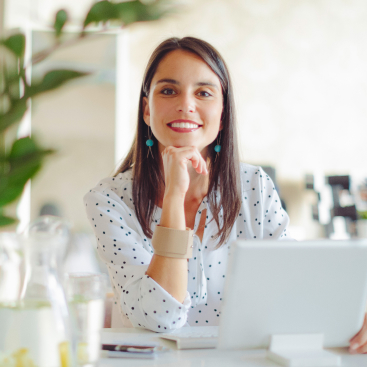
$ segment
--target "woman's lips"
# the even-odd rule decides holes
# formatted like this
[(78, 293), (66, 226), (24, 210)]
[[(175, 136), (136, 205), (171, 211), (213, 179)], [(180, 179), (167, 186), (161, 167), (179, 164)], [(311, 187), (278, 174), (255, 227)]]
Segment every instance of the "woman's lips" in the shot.
[(185, 122), (186, 123), (180, 122), (182, 123), (174, 122), (174, 123), (167, 124), (169, 128), (176, 132), (183, 133), (187, 133), (192, 132), (198, 130), (201, 126), (197, 124)]
[(170, 129), (176, 132), (182, 133), (186, 133), (195, 131), (199, 129), (201, 127), (199, 126), (196, 128), (186, 128), (174, 127), (167, 125), (171, 128)]

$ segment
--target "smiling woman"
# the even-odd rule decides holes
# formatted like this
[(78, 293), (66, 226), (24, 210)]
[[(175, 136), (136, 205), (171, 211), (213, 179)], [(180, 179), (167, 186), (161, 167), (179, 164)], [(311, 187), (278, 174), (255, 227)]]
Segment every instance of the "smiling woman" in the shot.
[[(193, 156), (194, 161), (199, 156), (198, 163), (210, 166), (208, 177), (204, 179), (199, 176), (195, 177), (199, 182), (190, 185), (190, 190), (184, 195), (187, 203), (194, 202), (197, 207), (206, 195), (219, 230), (214, 236), (221, 239), (219, 245), (223, 244), (237, 218), (240, 206), (241, 196), (238, 148), (232, 86), (228, 70), (223, 59), (213, 47), (204, 41), (189, 36), (180, 40), (176, 38), (169, 39), (161, 43), (153, 53), (148, 63), (143, 80), (140, 96), (137, 131), (132, 148), (117, 172), (125, 172), (133, 168), (134, 181), (133, 190), (133, 198), (136, 215), (146, 236), (151, 237), (153, 233), (151, 226), (152, 219), (156, 206), (162, 207), (162, 201), (168, 184), (163, 175), (162, 159), (159, 155), (167, 147), (194, 147), (202, 154)], [(168, 125), (172, 122), (182, 122), (176, 120), (188, 120), (203, 125), (193, 134), (178, 134)], [(217, 144), (216, 137), (220, 142), (226, 154), (218, 156), (214, 148)], [(151, 148), (145, 144), (150, 135), (150, 125), (153, 132), (152, 140), (154, 144)], [(221, 226), (219, 220), (221, 208), (223, 218)], [(218, 134), (223, 125), (227, 127)], [(215, 196), (220, 191), (220, 198)], [(189, 158), (188, 165), (192, 164)], [(216, 165), (212, 164), (216, 159)]]
[(182, 50), (176, 50), (171, 52), (162, 59), (151, 82), (150, 90), (147, 97), (143, 97), (144, 113), (144, 120), (151, 128), (158, 141), (159, 152), (163, 151), (166, 146), (183, 147), (188, 146), (197, 147), (206, 161), (207, 153), (207, 146), (213, 142), (221, 129), (221, 118), (223, 107), (223, 97), (221, 85), (219, 78), (201, 58), (193, 53)]
[(279, 197), (270, 178), (261, 168), (239, 162), (232, 85), (227, 67), (218, 52), (207, 42), (191, 37), (181, 39), (172, 38), (161, 43), (153, 53), (148, 63), (141, 88), (136, 136), (130, 151), (114, 176), (103, 180), (84, 197), (88, 217), (97, 237), (99, 254), (108, 267), (115, 294), (112, 326), (133, 326), (162, 331), (178, 328), (184, 325), (218, 325), (230, 243), (237, 239), (287, 239), (288, 216), (281, 206)]

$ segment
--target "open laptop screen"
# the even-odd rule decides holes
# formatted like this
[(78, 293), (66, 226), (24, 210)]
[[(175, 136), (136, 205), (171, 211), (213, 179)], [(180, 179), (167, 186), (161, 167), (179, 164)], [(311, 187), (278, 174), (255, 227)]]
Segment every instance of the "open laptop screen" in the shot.
[(320, 333), (324, 334), (324, 347), (348, 346), (350, 338), (358, 332), (363, 322), (367, 297), (367, 240), (359, 240), (337, 241), (321, 240), (319, 241), (292, 242), (256, 241), (238, 241), (232, 244), (223, 299), (223, 304), (219, 330), (218, 348), (235, 349), (268, 347), (271, 335), (278, 334), (297, 334)]

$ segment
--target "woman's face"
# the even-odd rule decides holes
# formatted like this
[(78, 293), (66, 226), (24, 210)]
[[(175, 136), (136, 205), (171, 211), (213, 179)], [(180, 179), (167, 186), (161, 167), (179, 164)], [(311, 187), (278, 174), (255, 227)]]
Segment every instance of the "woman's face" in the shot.
[(220, 81), (218, 77), (202, 59), (195, 54), (180, 50), (175, 50), (166, 55), (161, 61), (151, 83), (149, 97), (144, 97), (144, 120), (151, 128), (159, 143), (159, 151), (161, 152), (168, 146), (180, 147), (187, 146), (194, 146), (206, 157), (206, 147), (215, 140), (221, 127), (221, 118), (223, 107), (223, 99)]

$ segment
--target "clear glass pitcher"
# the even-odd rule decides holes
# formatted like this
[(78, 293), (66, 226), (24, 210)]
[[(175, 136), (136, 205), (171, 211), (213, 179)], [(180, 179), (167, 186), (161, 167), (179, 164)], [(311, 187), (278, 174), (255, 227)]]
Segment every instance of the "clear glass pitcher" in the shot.
[(4, 233), (0, 233), (0, 362), (5, 351), (6, 342), (8, 338), (7, 331), (11, 329), (11, 321), (14, 309), (17, 307), (21, 288), (21, 284), (24, 274), (21, 269), (23, 264), (18, 237), (15, 233)]
[(11, 305), (17, 302), (19, 298), (21, 284), (23, 276), (21, 268), (22, 264), (22, 254), (19, 241), (19, 237), (14, 233), (1, 232), (0, 235), (0, 305), (2, 306)]
[(60, 249), (69, 239), (69, 230), (67, 224), (59, 218), (50, 216), (43, 216), (29, 226), (21, 239), (25, 257), (25, 276), (20, 297), (16, 305), (7, 308), (7, 320), (5, 328), (1, 327), (0, 333), (5, 335), (5, 340), (2, 346), (3, 362), (0, 355), (0, 367), (8, 365), (34, 367), (63, 367), (74, 365), (73, 351), (73, 333), (71, 327), (66, 300), (57, 269), (58, 256)]

